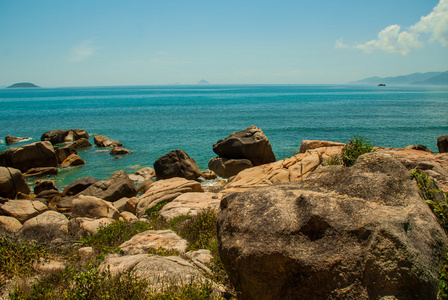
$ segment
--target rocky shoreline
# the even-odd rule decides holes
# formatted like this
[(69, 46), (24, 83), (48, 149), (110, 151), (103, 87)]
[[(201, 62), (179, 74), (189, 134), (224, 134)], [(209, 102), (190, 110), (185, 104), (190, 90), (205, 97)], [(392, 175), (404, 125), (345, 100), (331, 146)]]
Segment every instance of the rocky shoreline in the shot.
[[(48, 246), (74, 245), (78, 239), (96, 234), (101, 228), (117, 221), (149, 223), (148, 213), (157, 208), (157, 217), (168, 221), (184, 216), (195, 216), (206, 210), (214, 211), (217, 216), (217, 237), (219, 254), (232, 285), (224, 286), (210, 279), (212, 255), (208, 249), (187, 252), (188, 242), (171, 230), (150, 230), (139, 233), (119, 246), (119, 254), (108, 254), (97, 268), (115, 273), (132, 272), (140, 277), (187, 281), (212, 281), (215, 293), (228, 297), (236, 296), (240, 299), (371, 299), (436, 299), (438, 291), (439, 274), (448, 245), (446, 234), (429, 208), (409, 174), (413, 170), (419, 170), (428, 175), (441, 190), (448, 191), (448, 136), (441, 136), (437, 141), (439, 153), (433, 153), (420, 145), (397, 149), (376, 147), (374, 152), (362, 155), (352, 167), (330, 164), (331, 159), (341, 155), (345, 144), (326, 141), (303, 141), (298, 154), (277, 162), (268, 139), (258, 127), (251, 126), (245, 130), (233, 133), (212, 147), (217, 156), (209, 161), (209, 170), (201, 171), (194, 160), (180, 149), (171, 151), (154, 162), (154, 168), (146, 167), (130, 175), (119, 169), (106, 181), (88, 177), (75, 181), (60, 192), (52, 181), (44, 178), (36, 181), (32, 192), (25, 179), (57, 174), (60, 167), (85, 165), (76, 152), (91, 145), (87, 131), (78, 129), (49, 131), (42, 135), (41, 141), (0, 152), (0, 234)], [(124, 155), (130, 152), (121, 142), (97, 134), (93, 139), (97, 147), (110, 148), (113, 155)], [(152, 249), (176, 250), (179, 256), (146, 255)], [(202, 181), (218, 177), (228, 178), (208, 187), (201, 185)], [(6, 278), (4, 293), (14, 286), (16, 278)], [(81, 253), (96, 253), (93, 248), (78, 247)], [(7, 136), (8, 145), (21, 139)], [(58, 268), (65, 268), (68, 262), (59, 262)]]

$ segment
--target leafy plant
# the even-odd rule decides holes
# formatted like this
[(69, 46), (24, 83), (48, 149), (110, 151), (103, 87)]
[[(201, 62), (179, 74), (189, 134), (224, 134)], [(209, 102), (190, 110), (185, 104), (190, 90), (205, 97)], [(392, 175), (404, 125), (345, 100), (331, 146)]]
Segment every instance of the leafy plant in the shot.
[(331, 157), (326, 160), (326, 165), (330, 166), (333, 165), (341, 165), (343, 164), (341, 156), (337, 155)]
[(345, 166), (351, 166), (355, 163), (359, 156), (363, 154), (369, 153), (373, 151), (373, 146), (369, 140), (362, 136), (357, 135), (350, 139), (348, 143), (344, 147), (342, 151), (342, 161)]
[(5, 236), (0, 236), (0, 273), (7, 277), (18, 276), (27, 276), (36, 271), (35, 267), (35, 263), (41, 259), (49, 256), (44, 247), (38, 244), (24, 241), (14, 240)]
[[(438, 219), (439, 222), (447, 234), (448, 232), (448, 206), (446, 203), (446, 193), (440, 190), (434, 181), (430, 179), (428, 175), (424, 173), (417, 169), (414, 169), (410, 174), (412, 178), (416, 180), (417, 186), (419, 187), (421, 196), (426, 202), (432, 210)], [(439, 295), (441, 299), (448, 299), (448, 252), (445, 255), (445, 261), (441, 271), (439, 272), (440, 276), (439, 289)]]

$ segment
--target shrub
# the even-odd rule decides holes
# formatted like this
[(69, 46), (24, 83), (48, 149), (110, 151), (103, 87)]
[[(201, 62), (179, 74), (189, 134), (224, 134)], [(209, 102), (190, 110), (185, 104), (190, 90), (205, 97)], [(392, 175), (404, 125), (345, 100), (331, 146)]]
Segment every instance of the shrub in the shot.
[(186, 239), (189, 243), (188, 249), (191, 250), (206, 249), (210, 249), (212, 241), (217, 238), (216, 225), (217, 220), (216, 217), (216, 211), (210, 208), (201, 212), (196, 215), (189, 218), (180, 223), (179, 227), (174, 229), (180, 236)]
[[(439, 222), (447, 234), (448, 232), (448, 206), (446, 203), (446, 193), (440, 190), (434, 181), (430, 179), (428, 175), (424, 173), (417, 169), (414, 169), (411, 173), (411, 177), (416, 180), (417, 186), (419, 187), (421, 196), (426, 202), (432, 210), (438, 219)], [(440, 299), (448, 299), (448, 252), (445, 255), (445, 262), (440, 272), (439, 293)]]
[(363, 154), (369, 153), (373, 151), (373, 146), (369, 140), (362, 136), (354, 136), (344, 147), (342, 151), (342, 161), (345, 166), (351, 166), (355, 163), (359, 156)]
[(35, 267), (35, 263), (41, 259), (49, 256), (45, 248), (41, 245), (24, 241), (14, 240), (4, 236), (0, 236), (0, 274), (8, 277), (17, 276), (26, 276), (30, 275), (36, 271)]

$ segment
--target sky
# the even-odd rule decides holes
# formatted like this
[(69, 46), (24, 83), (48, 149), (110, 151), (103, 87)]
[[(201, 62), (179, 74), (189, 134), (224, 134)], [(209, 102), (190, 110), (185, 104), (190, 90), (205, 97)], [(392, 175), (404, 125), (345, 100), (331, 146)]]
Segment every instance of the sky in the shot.
[(218, 1), (212, 0), (121, 0), (0, 0), (0, 86), (7, 86), (17, 82), (31, 82), (43, 87), (192, 84), (204, 79), (213, 84), (342, 84), (373, 76), (385, 77), (403, 75), (417, 72), (448, 71), (448, 0), (344, 0), (340, 1), (328, 0), (313, 1), (307, 0), (237, 0)]

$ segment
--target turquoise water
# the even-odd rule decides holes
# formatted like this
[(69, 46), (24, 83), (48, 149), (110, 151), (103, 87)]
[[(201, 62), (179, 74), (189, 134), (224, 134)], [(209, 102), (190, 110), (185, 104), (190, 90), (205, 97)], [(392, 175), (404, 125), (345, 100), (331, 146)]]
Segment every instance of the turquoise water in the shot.
[(262, 129), (270, 141), (277, 159), (288, 158), (297, 152), (303, 139), (315, 139), (345, 142), (354, 135), (360, 134), (370, 138), (375, 145), (390, 147), (402, 147), (412, 144), (422, 144), (437, 152), (436, 140), (439, 135), (448, 134), (448, 88), (402, 87), (374, 87), (331, 85), (206, 85), (202, 86), (151, 86), (30, 89), (0, 89), (0, 151), (7, 148), (3, 138), (7, 135), (32, 138), (28, 143), (38, 141), (43, 133), (50, 130), (78, 128), (87, 130), (91, 135), (100, 134), (122, 142), (123, 146), (135, 152), (117, 159), (107, 152), (95, 147), (78, 153), (87, 163), (82, 167), (62, 170), (55, 179), (60, 187), (85, 176), (92, 176), (102, 180), (107, 178), (116, 170), (123, 169), (130, 173), (141, 167), (152, 166), (154, 161), (171, 150), (182, 149), (195, 159), (201, 169), (205, 170), (210, 159), (215, 156), (212, 150), (213, 144), (232, 133), (254, 125)]

